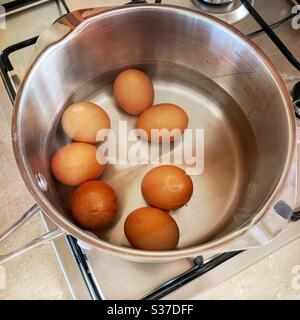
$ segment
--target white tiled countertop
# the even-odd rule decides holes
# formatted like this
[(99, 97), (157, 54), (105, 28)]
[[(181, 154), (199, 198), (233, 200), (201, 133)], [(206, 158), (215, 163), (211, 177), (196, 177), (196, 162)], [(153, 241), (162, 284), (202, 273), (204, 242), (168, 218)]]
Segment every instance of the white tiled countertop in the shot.
[[(6, 289), (0, 282), (0, 300), (7, 299), (68, 299), (71, 297), (64, 279), (63, 275), (51, 245), (47, 245), (37, 249), (22, 257), (16, 259), (8, 264), (4, 265), (6, 277)], [(9, 129), (2, 115), (0, 118), (0, 204), (0, 234), (8, 228), (12, 224), (33, 204), (33, 200), (27, 191), (19, 174), (14, 158), (10, 138), (10, 134)], [(0, 249), (0, 254), (3, 254), (19, 246), (40, 235), (44, 232), (44, 228), (38, 216), (33, 219), (8, 240), (1, 244)], [(2, 267), (0, 271), (3, 275)]]

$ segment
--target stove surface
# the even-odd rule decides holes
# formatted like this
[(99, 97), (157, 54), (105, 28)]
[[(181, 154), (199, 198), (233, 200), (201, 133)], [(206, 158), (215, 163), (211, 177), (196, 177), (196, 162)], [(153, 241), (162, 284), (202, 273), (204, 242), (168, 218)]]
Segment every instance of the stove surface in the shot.
[[(194, 262), (188, 259), (172, 263), (155, 265), (128, 262), (111, 256), (94, 249), (84, 250), (87, 267), (89, 268), (97, 288), (103, 299), (138, 299), (168, 280), (184, 272), (194, 266)], [(270, 245), (239, 254), (202, 276), (167, 296), (168, 299), (191, 299), (208, 289), (235, 274), (269, 254), (299, 237), (300, 233), (300, 222), (291, 223), (288, 229), (284, 232)], [(0, 50), (15, 43), (37, 35), (64, 13), (63, 7), (58, 7), (54, 1), (44, 1), (44, 4), (10, 16), (7, 21), (7, 30), (1, 31), (0, 44)], [(79, 299), (98, 298), (90, 294), (93, 289), (87, 290), (84, 279), (80, 274), (81, 265), (77, 265), (76, 260), (72, 255), (68, 244), (65, 239), (60, 239), (53, 244), (74, 297)], [(266, 53), (278, 68), (290, 91), (300, 79), (300, 73), (293, 67), (289, 63), (264, 33), (263, 33), (253, 39)], [(272, 24), (290, 15), (294, 1), (282, 0), (254, 0), (255, 7), (268, 23)], [(300, 44), (299, 30), (293, 30), (290, 21), (276, 28), (276, 33), (296, 56), (300, 58), (299, 48)], [(11, 75), (17, 87), (28, 65), (33, 50), (32, 46), (10, 55), (15, 69)], [(224, 9), (215, 9), (208, 7), (198, 0), (167, 0), (162, 3), (183, 6), (196, 9), (205, 9), (227, 21), (232, 22), (232, 15), (224, 13)], [(67, 0), (66, 2), (71, 10), (82, 8), (122, 4), (127, 1), (93, 0)], [(244, 13), (243, 19), (233, 25), (247, 36), (260, 28), (251, 16)], [(1, 107), (9, 124), (11, 111), (11, 104), (8, 99), (6, 92), (1, 82), (0, 87), (0, 97)], [(52, 224), (45, 219), (45, 225), (51, 229)], [(238, 10), (239, 6), (230, 9)]]

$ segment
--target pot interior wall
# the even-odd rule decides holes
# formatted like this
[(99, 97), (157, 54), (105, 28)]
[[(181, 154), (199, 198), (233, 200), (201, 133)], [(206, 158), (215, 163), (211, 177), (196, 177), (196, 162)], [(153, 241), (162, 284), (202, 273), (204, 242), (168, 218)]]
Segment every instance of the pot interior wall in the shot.
[[(156, 90), (156, 102), (171, 102), (182, 106), (190, 116), (190, 128), (205, 129), (205, 160), (203, 174), (193, 177), (195, 192), (190, 204), (174, 214), (181, 231), (180, 247), (184, 248), (200, 244), (240, 227), (254, 217), (270, 196), (281, 178), (286, 161), (289, 142), (288, 129), (288, 114), (279, 88), (269, 70), (252, 49), (235, 34), (207, 18), (179, 9), (164, 7), (133, 7), (119, 9), (94, 18), (86, 25), (46, 52), (33, 69), (25, 84), (19, 105), (18, 118), (18, 138), (22, 154), (30, 175), (42, 174), (48, 182), (48, 190), (43, 194), (55, 208), (68, 219), (72, 220), (69, 212), (67, 200), (72, 190), (55, 183), (50, 171), (50, 157), (58, 146), (68, 142), (63, 135), (59, 122), (61, 114), (69, 103), (83, 99), (88, 99), (100, 104), (108, 112), (116, 129), (119, 119), (128, 120), (129, 126), (134, 127), (135, 118), (122, 113), (115, 104), (111, 90), (113, 79), (120, 71), (129, 67), (137, 67), (147, 72), (153, 77)], [(139, 188), (142, 177), (151, 168), (147, 166), (121, 168), (110, 166), (102, 178), (113, 186), (119, 195), (119, 212), (113, 228), (96, 234), (102, 239), (127, 246), (123, 231), (123, 222), (130, 211), (144, 204)]]

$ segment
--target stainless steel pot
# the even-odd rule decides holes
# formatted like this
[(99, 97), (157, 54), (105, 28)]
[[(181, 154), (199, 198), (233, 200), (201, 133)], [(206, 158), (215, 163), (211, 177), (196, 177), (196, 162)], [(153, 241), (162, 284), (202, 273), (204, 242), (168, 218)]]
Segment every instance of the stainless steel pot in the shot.
[[(93, 9), (74, 12), (66, 16), (41, 35), (34, 60), (23, 81), (16, 100), (13, 115), (12, 138), (16, 160), (25, 183), (37, 202), (36, 206), (0, 238), (4, 239), (40, 209), (55, 222), (58, 228), (17, 251), (1, 257), (0, 262), (4, 262), (21, 253), (64, 234), (71, 234), (85, 244), (126, 259), (142, 262), (162, 262), (208, 254), (249, 248), (268, 243), (289, 223), (295, 203), (296, 182), (296, 129), (293, 110), (288, 92), (278, 72), (262, 51), (234, 28), (216, 19), (192, 10), (172, 6), (158, 5), (136, 5), (114, 8)], [(205, 129), (205, 169), (201, 176), (193, 177), (195, 189), (194, 197), (189, 206), (175, 215), (182, 234), (178, 249), (166, 252), (150, 252), (131, 249), (126, 242), (123, 231), (123, 221), (131, 210), (143, 205), (143, 200), (137, 196), (141, 178), (148, 167), (128, 168), (124, 171), (109, 168), (103, 179), (113, 185), (119, 195), (120, 204), (119, 217), (113, 229), (97, 237), (77, 226), (69, 215), (65, 200), (60, 195), (72, 191), (57, 185), (51, 174), (49, 164), (51, 155), (57, 146), (67, 142), (61, 132), (58, 124), (63, 109), (70, 102), (85, 98), (98, 102), (109, 112), (113, 124), (121, 118), (134, 124), (135, 120), (125, 115), (115, 106), (111, 94), (111, 84), (117, 72), (129, 67), (137, 67), (149, 72), (154, 79), (158, 101), (172, 101), (185, 107), (190, 115), (191, 127)]]
[(231, 3), (232, 2), (237, 0), (199, 0), (205, 2), (209, 4), (218, 5), (222, 5)]

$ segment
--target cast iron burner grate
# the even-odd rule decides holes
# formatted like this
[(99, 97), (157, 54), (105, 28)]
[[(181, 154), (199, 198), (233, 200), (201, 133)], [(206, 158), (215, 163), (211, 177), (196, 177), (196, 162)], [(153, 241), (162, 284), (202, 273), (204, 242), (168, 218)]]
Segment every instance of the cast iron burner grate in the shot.
[[(176, 277), (166, 282), (156, 289), (142, 297), (142, 300), (157, 300), (162, 298), (173, 292), (183, 286), (198, 278), (244, 251), (237, 251), (221, 254), (216, 256), (210, 260), (205, 262), (201, 256), (194, 260), (194, 266), (190, 269)], [(12, 78), (10, 74), (14, 69), (9, 56), (15, 52), (31, 46), (36, 43), (38, 36), (37, 36), (12, 45), (3, 50), (0, 56), (0, 73), (6, 89), (12, 103), (13, 103), (16, 96), (16, 90)], [(85, 252), (78, 244), (76, 239), (71, 236), (67, 236), (68, 241), (91, 295), (94, 300), (101, 300), (103, 299), (91, 272)], [(266, 23), (252, 7), (248, 1), (242, 1), (249, 9), (250, 13), (261, 25), (262, 29), (248, 35), (251, 38), (266, 32), (273, 40), (286, 57), (294, 66), (300, 70), (300, 64), (284, 45), (271, 30), (292, 19), (294, 14), (268, 27)], [(15, 0), (3, 5), (9, 14), (23, 10), (29, 9), (34, 6), (50, 1), (54, 1), (62, 4), (66, 12), (70, 12), (68, 7), (64, 0), (33, 1), (29, 0)], [(291, 220), (294, 222), (300, 220), (300, 212), (295, 212)], [(136, 0), (129, 3), (147, 3), (143, 0)], [(156, 0), (155, 3), (161, 3), (161, 0)], [(274, 41), (274, 34), (276, 38), (278, 39)]]

